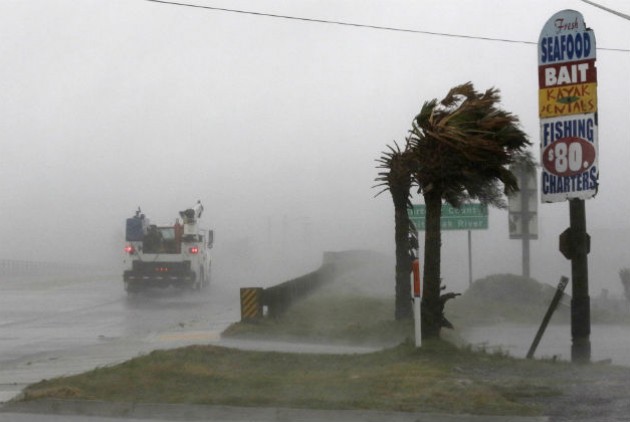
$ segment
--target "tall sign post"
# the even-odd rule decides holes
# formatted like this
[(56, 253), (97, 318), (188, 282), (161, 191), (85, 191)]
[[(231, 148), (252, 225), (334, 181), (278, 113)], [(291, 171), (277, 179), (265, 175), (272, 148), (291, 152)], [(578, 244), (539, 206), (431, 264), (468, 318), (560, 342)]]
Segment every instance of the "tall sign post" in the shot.
[(538, 203), (537, 192), (536, 169), (521, 163), (511, 165), (510, 169), (517, 177), (519, 184), (519, 192), (508, 197), (508, 207), (509, 239), (520, 239), (522, 242), (522, 276), (529, 278), (531, 274), (530, 249), (530, 240), (534, 240), (538, 239), (537, 205)]
[(571, 260), (572, 276), (571, 328), (572, 338), (571, 358), (573, 362), (589, 362), (591, 356), (590, 333), (590, 300), (588, 290), (588, 270), (587, 257), (590, 247), (590, 238), (586, 232), (585, 199), (593, 198), (597, 194), (599, 173), (598, 160), (597, 74), (595, 65), (596, 57), (595, 35), (585, 24), (581, 13), (573, 10), (563, 10), (553, 15), (545, 24), (540, 34), (538, 46), (539, 105), (542, 168), (541, 179), (541, 202), (546, 203), (569, 201), (570, 215), (570, 227), (560, 235), (560, 250), (565, 257)]

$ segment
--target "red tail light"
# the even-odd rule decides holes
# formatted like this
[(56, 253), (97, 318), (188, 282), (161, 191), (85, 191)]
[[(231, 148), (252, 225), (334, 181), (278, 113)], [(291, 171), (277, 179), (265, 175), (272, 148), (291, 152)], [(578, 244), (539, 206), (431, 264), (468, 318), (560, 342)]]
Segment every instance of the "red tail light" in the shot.
[(199, 250), (200, 249), (196, 246), (193, 246), (189, 248), (189, 252), (192, 254), (198, 254)]
[(135, 253), (135, 248), (131, 245), (126, 245), (124, 249), (125, 252), (130, 255)]

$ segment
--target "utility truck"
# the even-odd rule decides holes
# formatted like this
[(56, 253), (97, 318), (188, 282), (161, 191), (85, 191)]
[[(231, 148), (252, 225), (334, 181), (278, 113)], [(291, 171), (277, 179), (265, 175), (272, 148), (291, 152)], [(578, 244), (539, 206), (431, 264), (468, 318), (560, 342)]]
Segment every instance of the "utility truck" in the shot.
[(132, 294), (147, 288), (165, 288), (171, 286), (199, 290), (207, 286), (210, 280), (211, 261), (209, 251), (213, 245), (213, 231), (200, 228), (200, 221), (203, 210), (202, 204), (199, 200), (195, 206), (179, 212), (181, 220), (177, 217), (174, 223), (167, 225), (152, 224), (139, 207), (133, 217), (126, 219), (125, 241), (125, 251), (123, 280), (127, 293)]

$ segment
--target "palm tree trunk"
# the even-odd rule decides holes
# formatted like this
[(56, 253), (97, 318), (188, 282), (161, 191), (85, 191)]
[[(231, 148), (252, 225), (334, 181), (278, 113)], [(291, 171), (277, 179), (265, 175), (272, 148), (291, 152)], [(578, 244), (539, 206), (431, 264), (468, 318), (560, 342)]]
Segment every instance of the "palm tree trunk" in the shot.
[(395, 320), (401, 320), (413, 317), (413, 310), (411, 300), (411, 291), (410, 278), (411, 268), (409, 234), (409, 220), (407, 208), (407, 203), (408, 191), (402, 192), (395, 197), (392, 190), (392, 196), (394, 200), (395, 214), (395, 236), (396, 258), (395, 308)]
[(426, 207), (425, 245), (423, 281), (422, 316), (422, 335), (423, 339), (435, 339), (440, 337), (440, 333), (442, 317), (442, 309), (440, 301), (441, 285), (441, 275), (440, 271), (441, 259), (441, 231), (440, 224), (442, 200), (441, 197), (441, 192), (431, 192), (424, 194), (424, 199)]

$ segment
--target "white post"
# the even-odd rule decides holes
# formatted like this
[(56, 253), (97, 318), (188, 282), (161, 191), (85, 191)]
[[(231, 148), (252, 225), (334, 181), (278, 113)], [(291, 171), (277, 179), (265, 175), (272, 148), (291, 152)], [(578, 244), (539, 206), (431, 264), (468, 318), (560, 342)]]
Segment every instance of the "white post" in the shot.
[(421, 297), (417, 296), (418, 297), (414, 297), (414, 307), (415, 329), (415, 344), (418, 349), (422, 346), (422, 340), (421, 317)]
[(412, 263), (412, 286), (414, 309), (414, 316), (415, 338), (415, 345), (418, 349), (422, 344), (421, 313), (421, 301), (422, 299), (421, 294), (420, 277), (419, 260), (415, 259)]

